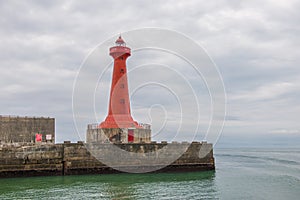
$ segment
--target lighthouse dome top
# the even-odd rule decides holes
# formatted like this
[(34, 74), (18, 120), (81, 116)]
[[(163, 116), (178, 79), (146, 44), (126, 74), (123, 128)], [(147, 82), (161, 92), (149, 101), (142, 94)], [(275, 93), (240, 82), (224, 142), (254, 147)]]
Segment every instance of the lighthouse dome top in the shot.
[(117, 39), (115, 43), (118, 45), (123, 46), (127, 45), (126, 44), (124, 40), (122, 39), (121, 34), (118, 39)]
[(115, 58), (117, 58), (121, 56), (121, 55), (125, 55), (130, 56), (131, 54), (131, 50), (130, 48), (126, 46), (126, 44), (122, 38), (121, 35), (120, 35), (118, 39), (115, 42), (116, 45), (110, 48), (110, 55), (114, 57)]

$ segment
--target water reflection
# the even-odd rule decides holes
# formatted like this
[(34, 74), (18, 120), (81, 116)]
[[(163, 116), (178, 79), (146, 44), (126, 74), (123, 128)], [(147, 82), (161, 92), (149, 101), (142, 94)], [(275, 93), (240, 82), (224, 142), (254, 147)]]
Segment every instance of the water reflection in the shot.
[(182, 199), (186, 198), (187, 199), (212, 198), (216, 198), (217, 191), (215, 185), (215, 173), (212, 171), (208, 172), (180, 173), (168, 173), (146, 174), (120, 174), (112, 176), (107, 175), (100, 177), (99, 181), (100, 180), (107, 183), (104, 188), (106, 198), (117, 199), (156, 199), (167, 198)]
[(12, 198), (17, 199), (25, 197), (31, 199), (41, 199), (39, 198), (55, 199), (63, 197), (67, 199), (153, 199), (161, 199), (165, 198), (172, 199), (208, 199), (206, 198), (215, 199), (217, 195), (217, 189), (215, 183), (215, 173), (213, 170), (208, 172), (173, 173), (128, 174), (94, 175), (71, 176), (59, 177), (38, 177), (28, 178), (2, 179), (0, 183), (0, 199)]

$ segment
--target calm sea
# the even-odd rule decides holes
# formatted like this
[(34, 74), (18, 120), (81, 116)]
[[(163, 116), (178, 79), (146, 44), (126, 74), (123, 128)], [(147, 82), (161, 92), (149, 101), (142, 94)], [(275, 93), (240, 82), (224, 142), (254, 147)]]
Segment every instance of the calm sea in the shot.
[(215, 149), (216, 168), (216, 172), (178, 173), (140, 174), (89, 175), (58, 177), (44, 177), (24, 178), (0, 179), (0, 199), (300, 199), (300, 149), (222, 149)]

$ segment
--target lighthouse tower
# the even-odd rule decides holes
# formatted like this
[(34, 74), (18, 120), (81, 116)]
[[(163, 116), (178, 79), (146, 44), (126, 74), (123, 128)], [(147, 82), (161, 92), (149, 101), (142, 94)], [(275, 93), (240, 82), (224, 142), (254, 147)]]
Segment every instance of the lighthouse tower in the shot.
[(140, 124), (133, 120), (131, 113), (128, 84), (126, 63), (126, 59), (131, 55), (131, 49), (127, 47), (124, 41), (120, 35), (116, 41), (114, 46), (109, 49), (110, 56), (112, 56), (114, 60), (114, 64), (112, 77), (112, 81), (110, 91), (110, 96), (108, 110), (108, 114), (104, 121), (99, 124), (89, 124), (87, 130), (87, 142), (99, 142), (105, 143), (109, 142), (116, 143), (151, 143), (151, 126), (148, 124)]
[(116, 41), (114, 46), (110, 48), (110, 56), (112, 56), (114, 60), (114, 64), (110, 94), (110, 98), (108, 111), (108, 115), (105, 120), (98, 126), (101, 128), (143, 128), (135, 121), (134, 121), (131, 115), (128, 87), (127, 73), (126, 62), (127, 58), (131, 55), (131, 49), (127, 47), (124, 41), (120, 35)]

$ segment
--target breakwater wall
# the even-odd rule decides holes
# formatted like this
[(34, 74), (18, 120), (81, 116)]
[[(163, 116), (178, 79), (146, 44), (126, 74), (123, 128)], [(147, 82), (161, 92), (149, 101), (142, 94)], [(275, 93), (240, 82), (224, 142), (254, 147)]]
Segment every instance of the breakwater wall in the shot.
[[(158, 166), (158, 171), (189, 171), (214, 170), (214, 161), (212, 145), (207, 143), (193, 142), (189, 144), (185, 143), (154, 143), (147, 144), (143, 143), (133, 144), (105, 144), (101, 143), (89, 144), (85, 144), (82, 142), (75, 143), (65, 142), (60, 144), (26, 144), (8, 143), (0, 144), (0, 177), (42, 176), (47, 175), (64, 175), (118, 173), (117, 169), (130, 168), (132, 172), (138, 172), (152, 165)], [(119, 147), (116, 149), (122, 149), (123, 152), (136, 153), (143, 156), (151, 157), (157, 162), (149, 164), (138, 159), (128, 158), (118, 159), (118, 156), (122, 156), (117, 152), (111, 152), (110, 146)], [(101, 152), (114, 158), (113, 168), (99, 161), (96, 157), (95, 152)], [(185, 148), (185, 152), (171, 163), (163, 167), (163, 168), (158, 165), (164, 165), (163, 161), (170, 157), (173, 151)], [(168, 152), (159, 154), (157, 152), (161, 149), (163, 150), (165, 146), (169, 147)]]
[(0, 143), (16, 143), (20, 142), (25, 143), (27, 142), (32, 144), (35, 140), (35, 136), (38, 132), (42, 137), (42, 142), (47, 140), (46, 136), (51, 137), (48, 142), (54, 143), (55, 139), (55, 119), (47, 117), (34, 117), (6, 116), (0, 115)]

